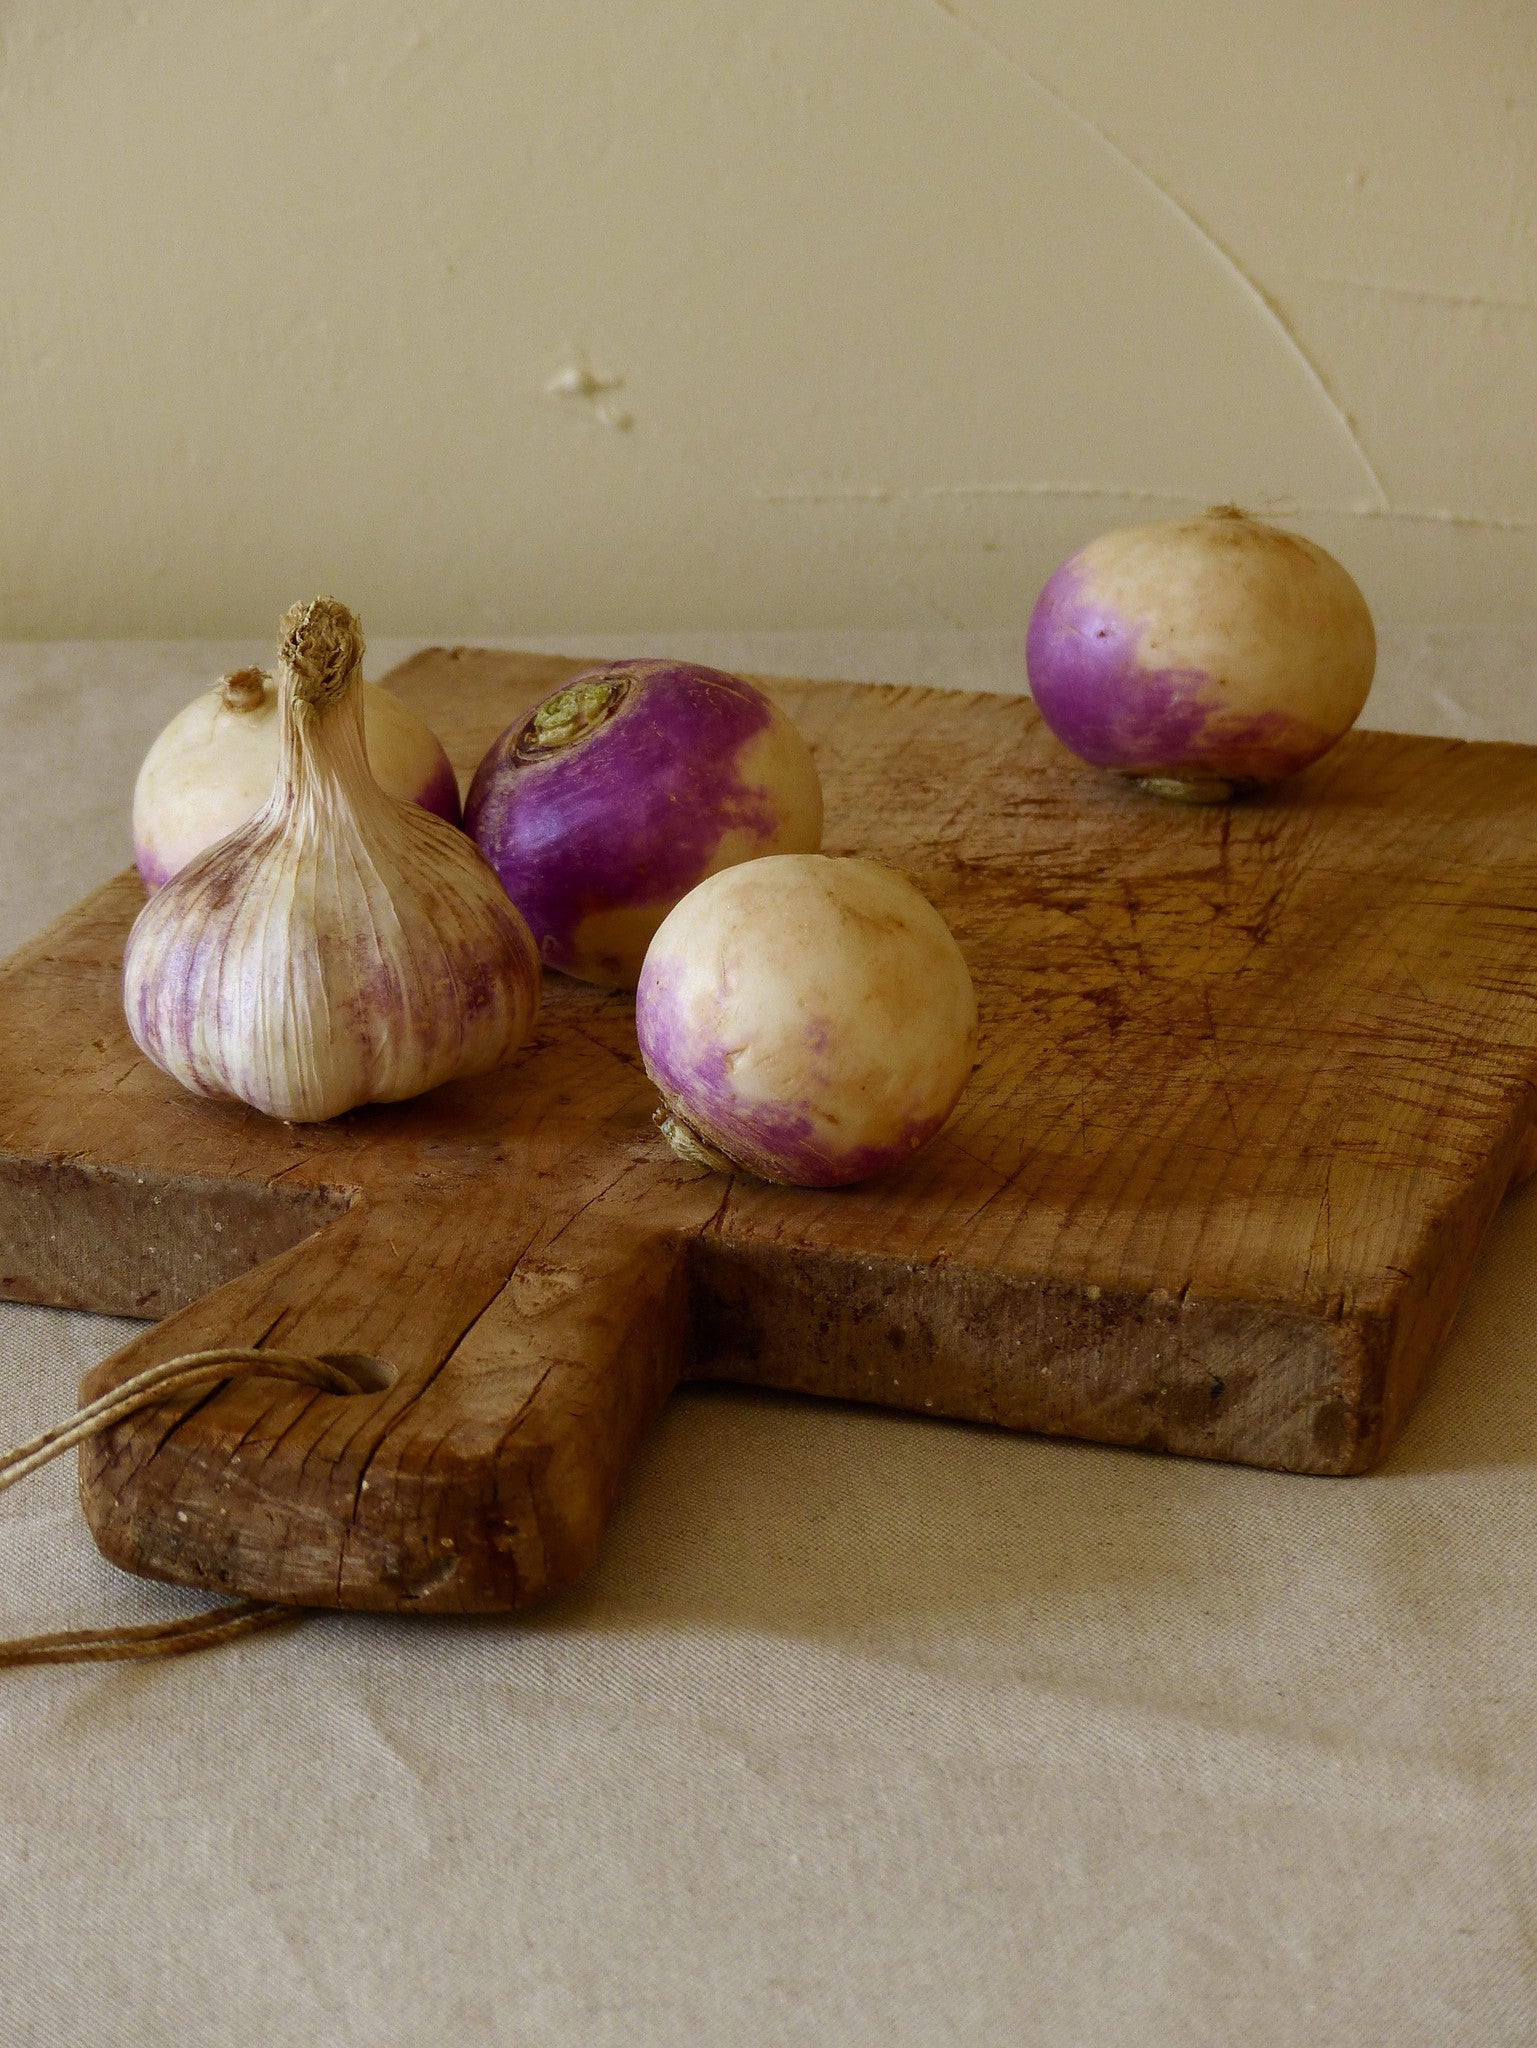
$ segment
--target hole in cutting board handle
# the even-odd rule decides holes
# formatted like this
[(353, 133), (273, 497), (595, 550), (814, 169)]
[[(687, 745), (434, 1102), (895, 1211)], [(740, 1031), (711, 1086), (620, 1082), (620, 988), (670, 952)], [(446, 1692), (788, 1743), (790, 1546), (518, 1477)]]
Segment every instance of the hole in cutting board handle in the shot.
[[(396, 1369), (381, 1359), (365, 1354), (326, 1352), (317, 1355), (326, 1363), (336, 1366), (359, 1382), (359, 1394), (374, 1394), (386, 1391), (393, 1385), (397, 1376)], [(344, 1395), (338, 1398), (350, 1398)]]

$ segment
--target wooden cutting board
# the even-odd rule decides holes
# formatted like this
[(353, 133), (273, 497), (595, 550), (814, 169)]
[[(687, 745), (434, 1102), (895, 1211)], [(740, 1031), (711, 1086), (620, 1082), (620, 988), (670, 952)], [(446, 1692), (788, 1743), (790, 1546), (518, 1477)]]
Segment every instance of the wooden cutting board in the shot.
[[(132, 875), (101, 889), (0, 970), (0, 1294), (163, 1319), (89, 1376), (91, 1394), (156, 1360), (218, 1344), (264, 1345), (372, 1361), (377, 1391), (347, 1398), (256, 1379), (137, 1418), (83, 1453), (82, 1497), (99, 1545), (117, 1563), (175, 1581), (294, 1603), (422, 1611), (520, 1607), (568, 1584), (590, 1560), (636, 1444), (680, 1375), (725, 1378), (1120, 1444), (1331, 1475), (1367, 1470), (1393, 1440), (1455, 1311), (1483, 1231), (1526, 1151), (1537, 1080), (1537, 750), (1357, 733), (1288, 788), (1234, 808), (1173, 807), (1071, 760), (1023, 699), (782, 680), (771, 685), (815, 746), (826, 786), (829, 850), (870, 853), (909, 871), (957, 930), (979, 988), (983, 1056), (947, 1131), (899, 1171), (843, 1192), (787, 1191), (680, 1166), (655, 1132), (628, 999), (550, 976), (536, 1039), (510, 1069), (409, 1104), (295, 1129), (184, 1094), (137, 1055), (118, 1012), (120, 949), (141, 897)], [(436, 726), (465, 772), (503, 725), (579, 665), (551, 658), (441, 649), (419, 656), (388, 680)]]

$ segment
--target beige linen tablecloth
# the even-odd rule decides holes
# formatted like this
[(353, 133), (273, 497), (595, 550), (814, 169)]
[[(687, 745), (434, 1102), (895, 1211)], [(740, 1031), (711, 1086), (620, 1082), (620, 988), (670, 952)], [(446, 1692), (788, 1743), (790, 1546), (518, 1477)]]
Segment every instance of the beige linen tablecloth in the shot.
[[(1020, 2048), (1485, 2048), (1537, 2042), (1537, 1491), (1537, 1184), (1502, 1211), (1451, 1344), (1400, 1447), (1376, 1476), (1331, 1482), (1200, 1465), (766, 1395), (695, 1389), (675, 1398), (630, 1484), (596, 1570), (578, 1592), (523, 1619), (411, 1622), (331, 1616), (180, 1662), (0, 1674), (0, 2044), (305, 2044), (668, 2044), (1020, 2044)], [(137, 757), (168, 713), (255, 645), (0, 648), (0, 935), (9, 946), (125, 861), (127, 799)], [(128, 1579), (96, 1559), (65, 1468), (57, 1467), (0, 1502), (0, 1627), (5, 1633), (184, 1610), (199, 1601)], [(1378, 724), (1537, 741), (1537, 633), (1389, 644), (1372, 710)], [(669, 647), (741, 666), (1018, 688), (1018, 646), (1002, 635), (674, 637)], [(70, 1406), (80, 1372), (133, 1327), (91, 1317), (0, 1307), (0, 1440), (10, 1443)]]

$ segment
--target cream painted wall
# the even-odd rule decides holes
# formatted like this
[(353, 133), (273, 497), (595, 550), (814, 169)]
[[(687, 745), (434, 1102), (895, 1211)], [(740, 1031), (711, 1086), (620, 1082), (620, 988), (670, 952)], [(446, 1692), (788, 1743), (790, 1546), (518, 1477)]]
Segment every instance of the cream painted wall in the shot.
[(334, 587), (378, 633), (516, 634), (695, 626), (1018, 625), (1055, 559), (1100, 528), (1228, 497), (1292, 516), (1351, 566), (1387, 627), (1529, 617), (1537, 597), (1537, 8), (1516, 0), (568, 0), (6, 0), (0, 22), (0, 632), (23, 637), (264, 632), (294, 595)]

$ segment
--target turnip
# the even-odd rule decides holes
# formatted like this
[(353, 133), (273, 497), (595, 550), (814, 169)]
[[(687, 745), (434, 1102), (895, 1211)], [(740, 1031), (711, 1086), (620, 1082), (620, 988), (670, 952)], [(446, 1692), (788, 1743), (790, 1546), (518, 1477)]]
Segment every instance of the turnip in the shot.
[[(272, 795), (280, 754), (280, 694), (262, 670), (249, 668), (231, 673), (177, 714), (154, 741), (140, 768), (133, 799), (134, 859), (147, 889), (158, 889), (202, 852), (252, 819)], [(458, 784), (447, 756), (436, 736), (404, 703), (384, 689), (365, 683), (361, 687), (368, 759), (374, 777), (390, 795), (409, 800), (456, 826), (461, 821)]]
[(960, 948), (939, 914), (906, 878), (864, 859), (793, 855), (760, 859), (717, 874), (685, 897), (660, 926), (647, 953), (637, 993), (637, 1026), (644, 1062), (666, 1105), (665, 1133), (680, 1156), (722, 1170), (743, 1169), (766, 1181), (829, 1188), (861, 1180), (910, 1156), (945, 1123), (966, 1085), (975, 1056), (977, 1013), (971, 980)]
[(1148, 524), (1105, 534), (1062, 563), (1042, 589), (1028, 626), (1027, 661), (1031, 691), (1046, 723), (1061, 741), (1084, 760), (1138, 779), (1147, 789), (1191, 801), (1218, 801), (1291, 775), (1323, 755), (1353, 723), (1366, 701), (1375, 665), (1375, 634), (1365, 598), (1341, 564), (1314, 543), (1223, 506), (1186, 520)]
[(782, 710), (746, 679), (696, 664), (656, 660), (618, 661), (573, 680), (500, 735), (479, 766), (467, 797), (465, 822), (533, 931), (545, 963), (597, 983), (633, 988), (652, 935), (675, 904), (708, 875), (763, 855), (811, 851), (821, 844), (822, 798), (816, 768), (805, 742)]

